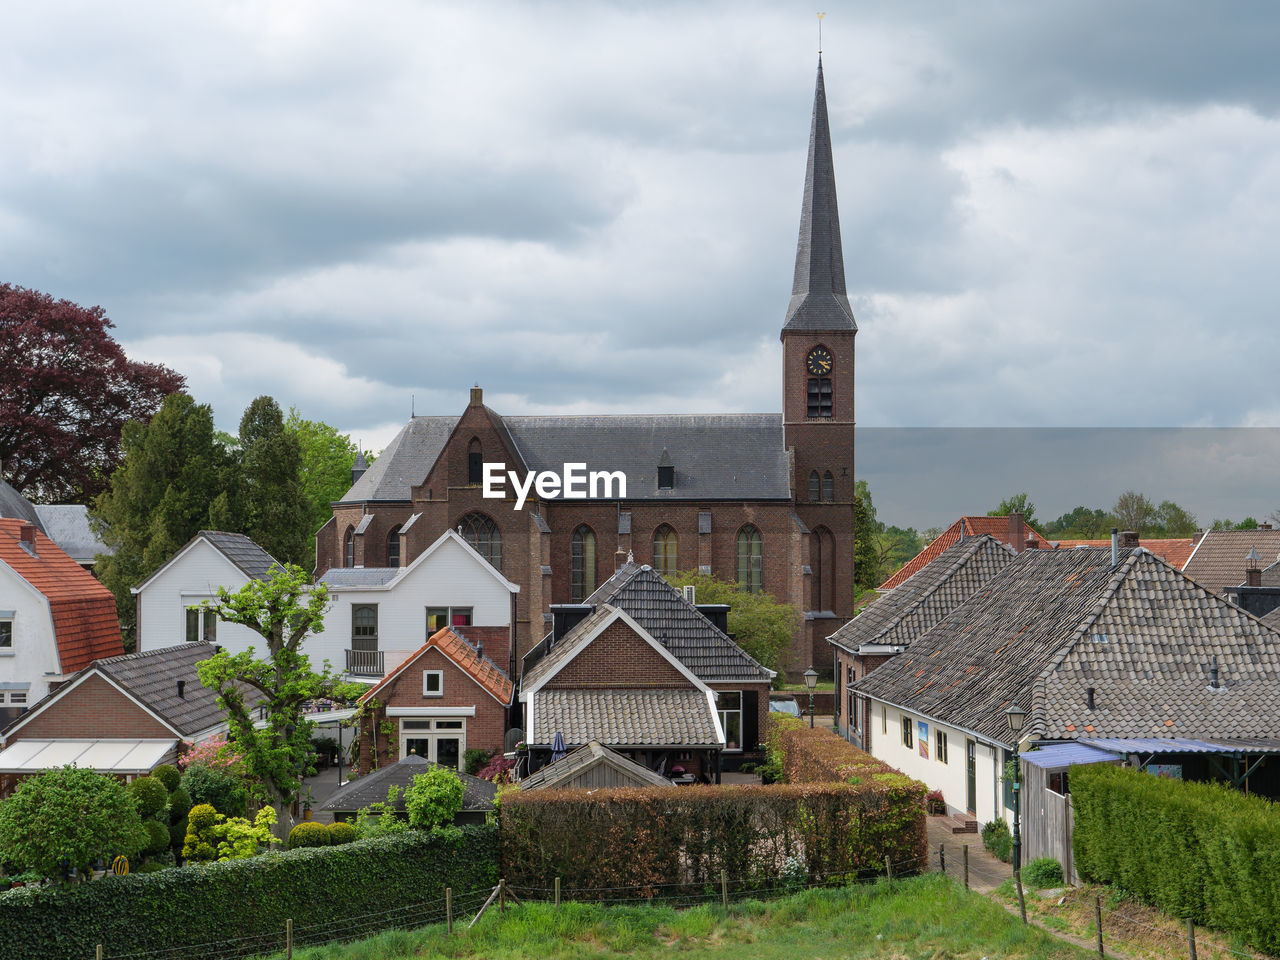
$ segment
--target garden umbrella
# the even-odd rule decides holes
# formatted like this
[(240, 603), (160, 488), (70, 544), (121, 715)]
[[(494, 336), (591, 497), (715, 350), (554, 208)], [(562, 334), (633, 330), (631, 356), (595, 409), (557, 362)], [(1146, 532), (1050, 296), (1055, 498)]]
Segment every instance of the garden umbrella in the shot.
[(561, 759), (567, 754), (567, 748), (562, 733), (557, 731), (554, 736), (552, 743), (552, 763)]

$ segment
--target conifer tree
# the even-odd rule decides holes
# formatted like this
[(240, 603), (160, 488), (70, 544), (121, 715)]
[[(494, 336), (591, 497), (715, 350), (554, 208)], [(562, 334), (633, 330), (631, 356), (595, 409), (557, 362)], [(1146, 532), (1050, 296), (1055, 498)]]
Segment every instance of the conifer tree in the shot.
[(310, 512), (301, 488), (301, 449), (296, 435), (286, 429), (280, 407), (270, 396), (260, 396), (251, 403), (242, 417), (239, 433), (244, 491), (244, 533), (279, 561), (311, 567), (314, 553), (310, 538)]

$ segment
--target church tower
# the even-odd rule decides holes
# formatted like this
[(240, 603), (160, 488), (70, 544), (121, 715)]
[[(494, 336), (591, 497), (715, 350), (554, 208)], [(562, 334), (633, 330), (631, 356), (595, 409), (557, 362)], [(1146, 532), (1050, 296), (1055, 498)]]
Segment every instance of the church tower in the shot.
[(831, 665), (831, 649), (824, 639), (851, 616), (855, 594), (853, 579), (854, 418), (854, 341), (858, 328), (847, 296), (822, 62), (819, 58), (792, 295), (781, 332), (784, 368), (784, 440), (793, 453), (796, 512), (809, 530), (809, 587), (805, 613), (811, 644), (808, 652), (818, 669)]

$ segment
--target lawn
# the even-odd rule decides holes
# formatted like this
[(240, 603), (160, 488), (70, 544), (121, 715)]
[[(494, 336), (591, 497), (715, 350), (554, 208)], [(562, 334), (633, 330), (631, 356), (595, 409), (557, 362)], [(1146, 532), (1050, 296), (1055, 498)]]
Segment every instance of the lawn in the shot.
[(298, 960), (390, 960), (438, 957), (550, 960), (621, 956), (637, 958), (668, 957), (674, 952), (748, 960), (768, 958), (850, 958), (979, 960), (987, 957), (1005, 960), (1084, 960), (1092, 954), (1059, 942), (1035, 927), (1026, 927), (996, 904), (937, 874), (890, 883), (882, 882), (835, 890), (811, 890), (770, 902), (748, 901), (732, 904), (727, 915), (717, 904), (682, 910), (646, 906), (604, 907), (594, 904), (568, 903), (557, 909), (542, 903), (512, 908), (503, 916), (493, 910), (469, 932), (461, 922), (452, 938), (440, 927), (386, 932), (368, 940), (297, 950)]

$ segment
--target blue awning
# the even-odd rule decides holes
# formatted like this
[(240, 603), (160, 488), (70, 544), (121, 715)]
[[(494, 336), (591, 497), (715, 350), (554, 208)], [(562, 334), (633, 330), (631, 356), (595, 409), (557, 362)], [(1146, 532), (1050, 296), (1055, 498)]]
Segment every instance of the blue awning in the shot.
[(1035, 750), (1023, 752), (1019, 755), (1025, 763), (1044, 769), (1063, 769), (1075, 765), (1117, 761), (1123, 759), (1115, 753), (1077, 742), (1046, 744)]
[(1223, 742), (1213, 742), (1197, 739), (1148, 737), (1146, 738), (1119, 738), (1081, 739), (1082, 743), (1105, 750), (1126, 754), (1210, 753), (1232, 753), (1239, 752), (1241, 748), (1237, 746), (1230, 746)]

